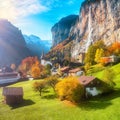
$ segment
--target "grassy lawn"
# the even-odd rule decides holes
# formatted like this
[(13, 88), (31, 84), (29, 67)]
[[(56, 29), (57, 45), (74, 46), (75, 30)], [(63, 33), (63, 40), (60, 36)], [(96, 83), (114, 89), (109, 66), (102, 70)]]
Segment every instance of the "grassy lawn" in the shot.
[[(118, 75), (116, 75), (115, 80), (117, 85), (116, 86), (116, 91), (106, 96), (101, 96), (93, 98), (88, 101), (84, 101), (84, 102), (78, 105), (73, 105), (70, 103), (66, 101), (59, 101), (59, 99), (55, 98), (55, 97), (54, 93), (52, 89), (50, 89), (44, 93), (43, 94), (41, 98), (39, 95), (39, 93), (34, 92), (32, 88), (32, 83), (35, 81), (27, 81), (18, 83), (13, 85), (14, 86), (18, 87), (22, 86), (24, 91), (24, 103), (18, 106), (9, 106), (3, 103), (2, 100), (3, 100), (2, 93), (2, 88), (0, 88), (0, 120), (119, 120), (120, 118), (120, 76)], [(120, 65), (116, 65), (114, 69), (118, 72), (116, 69), (120, 68)]]

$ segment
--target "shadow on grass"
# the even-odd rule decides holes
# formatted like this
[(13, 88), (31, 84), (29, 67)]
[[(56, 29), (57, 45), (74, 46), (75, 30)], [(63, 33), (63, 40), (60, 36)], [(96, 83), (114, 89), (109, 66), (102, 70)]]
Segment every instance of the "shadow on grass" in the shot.
[(34, 102), (33, 101), (28, 99), (29, 100), (25, 100), (25, 98), (22, 103), (13, 105), (10, 105), (10, 106), (12, 110), (15, 109), (22, 107), (32, 105), (36, 103)]
[(55, 99), (56, 97), (56, 95), (54, 94), (48, 94), (50, 95), (45, 95), (40, 98), (45, 99), (49, 99), (47, 100), (51, 99)]
[(88, 110), (93, 109), (97, 110), (98, 109), (104, 109), (113, 104), (114, 103), (110, 101), (116, 98), (120, 97), (120, 89), (116, 89), (116, 90), (108, 94), (104, 94), (99, 96), (94, 97), (88, 100), (84, 101), (79, 104), (78, 103), (78, 107), (80, 107), (82, 109)]

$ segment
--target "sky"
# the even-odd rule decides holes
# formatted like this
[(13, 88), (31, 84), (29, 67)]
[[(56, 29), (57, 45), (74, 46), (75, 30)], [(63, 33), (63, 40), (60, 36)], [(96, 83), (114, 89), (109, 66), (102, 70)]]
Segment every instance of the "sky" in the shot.
[(43, 40), (51, 40), (52, 38), (51, 30), (52, 26), (56, 23), (62, 18), (72, 14), (77, 14), (78, 16), (81, 3), (84, 0), (0, 0), (0, 18), (8, 19), (9, 21), (21, 30), (23, 34), (25, 34), (29, 35), (33, 34), (39, 37)]

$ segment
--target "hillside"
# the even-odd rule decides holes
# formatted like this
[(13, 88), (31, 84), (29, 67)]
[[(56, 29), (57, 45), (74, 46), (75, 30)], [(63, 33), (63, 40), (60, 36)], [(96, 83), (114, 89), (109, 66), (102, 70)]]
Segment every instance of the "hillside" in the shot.
[[(120, 106), (120, 78), (120, 71), (118, 71), (120, 67), (120, 63), (111, 67), (111, 68), (116, 71), (115, 79), (116, 85), (115, 91), (112, 93), (108, 95), (103, 96), (99, 96), (83, 102), (78, 105), (75, 105), (67, 101), (63, 101), (63, 102), (57, 99), (56, 98), (54, 93), (51, 88), (47, 91), (43, 93), (42, 97), (39, 96), (39, 93), (34, 92), (32, 86), (32, 85), (34, 81), (29, 81), (21, 82), (13, 85), (11, 86), (18, 87), (22, 86), (24, 90), (24, 103), (20, 105), (11, 107), (7, 105), (2, 102), (3, 98), (1, 96), (0, 99), (0, 120), (11, 120), (9, 119), (16, 120), (23, 120), (27, 119), (32, 120), (34, 119), (39, 120), (39, 119), (44, 120), (102, 120), (100, 119), (109, 120), (119, 120), (120, 118), (120, 107), (117, 106)], [(0, 88), (0, 97), (2, 94), (2, 88)], [(100, 72), (96, 72), (96, 76), (99, 76)], [(7, 116), (6, 114), (7, 112)]]
[(20, 30), (9, 22), (9, 21), (2, 19), (0, 19), (0, 67), (3, 66), (9, 65), (13, 63), (17, 64), (18, 65), (21, 61), (24, 58), (28, 56), (31, 56), (32, 55), (29, 50), (26, 46), (26, 44), (22, 34)]

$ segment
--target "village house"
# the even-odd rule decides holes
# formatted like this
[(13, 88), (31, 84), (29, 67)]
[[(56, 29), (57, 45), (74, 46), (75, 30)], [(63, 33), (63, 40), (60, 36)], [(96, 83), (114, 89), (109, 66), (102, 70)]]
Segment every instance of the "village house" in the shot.
[(21, 103), (23, 100), (23, 88), (21, 87), (4, 87), (3, 89), (3, 93), (2, 94), (4, 97), (4, 102), (9, 105), (12, 105)]
[(112, 56), (104, 57), (100, 58), (106, 60), (106, 64), (109, 63), (114, 63), (119, 61), (120, 59), (120, 57), (113, 55)]
[(80, 68), (77, 68), (69, 70), (69, 76), (80, 76), (84, 74), (84, 73)]
[(69, 66), (65, 66), (65, 67), (60, 68), (60, 71), (66, 76), (68, 76), (70, 68)]
[(79, 82), (82, 83), (80, 84), (84, 86), (84, 90), (85, 94), (84, 92), (86, 98), (88, 98), (90, 96), (94, 96), (98, 95), (102, 93), (103, 92), (98, 89), (101, 85), (102, 87), (103, 82), (97, 78), (92, 76), (82, 76), (79, 78)]

